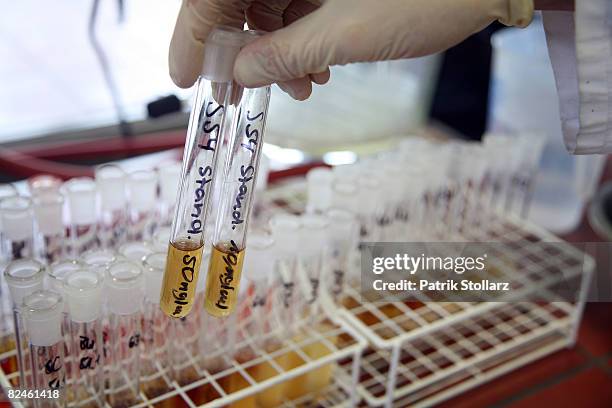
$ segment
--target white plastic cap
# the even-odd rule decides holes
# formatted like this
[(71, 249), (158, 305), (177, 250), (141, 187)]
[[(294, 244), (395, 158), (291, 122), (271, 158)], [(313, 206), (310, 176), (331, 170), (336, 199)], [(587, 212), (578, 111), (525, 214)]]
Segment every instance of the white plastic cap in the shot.
[(336, 246), (340, 245), (347, 246), (355, 244), (358, 241), (359, 237), (358, 233), (359, 229), (358, 223), (355, 215), (350, 211), (339, 209), (331, 209), (326, 214), (329, 221), (329, 238), (331, 246)]
[(70, 223), (74, 225), (88, 225), (96, 223), (96, 201), (97, 189), (96, 184), (91, 178), (85, 177), (80, 178), (74, 178), (64, 183), (63, 189), (68, 205), (70, 217)]
[(141, 212), (153, 210), (156, 206), (157, 202), (157, 173), (153, 171), (140, 170), (129, 173), (128, 180), (129, 203), (130, 209)]
[(299, 251), (299, 255), (310, 256), (320, 254), (325, 247), (328, 240), (328, 235), (329, 219), (325, 216), (305, 214), (300, 217), (302, 228), (299, 234), (300, 238), (299, 247), (294, 248)]
[(158, 169), (158, 173), (160, 188), (160, 199), (167, 204), (172, 205), (176, 203), (182, 164), (179, 162), (169, 162), (159, 166)]
[(1, 200), (8, 197), (12, 197), (18, 195), (17, 189), (11, 184), (0, 184), (0, 200)]
[(132, 241), (124, 244), (119, 247), (119, 254), (129, 260), (140, 264), (144, 259), (145, 257), (153, 252), (153, 248), (147, 242), (141, 241)]
[(31, 344), (37, 346), (51, 346), (56, 344), (62, 340), (62, 331), (61, 329), (64, 309), (62, 296), (54, 292), (42, 290), (27, 295), (23, 300), (22, 306), (28, 335)]
[(226, 26), (218, 26), (211, 31), (206, 40), (206, 46), (204, 52), (204, 60), (201, 74), (205, 78), (211, 81), (218, 82), (229, 82), (233, 80), (233, 71), (235, 60), (244, 42), (244, 35), (242, 30)]
[(0, 223), (5, 237), (11, 240), (18, 241), (30, 239), (33, 235), (33, 217), (31, 201), (30, 199), (22, 196), (6, 197), (0, 201)]
[(124, 170), (116, 164), (104, 164), (95, 168), (95, 180), (100, 196), (102, 210), (110, 211), (124, 209), (126, 204), (126, 175)]
[(65, 300), (68, 305), (71, 320), (75, 322), (91, 322), (97, 320), (102, 315), (102, 302), (103, 278), (93, 270), (78, 270), (70, 273), (64, 278), (64, 290)]
[(111, 313), (122, 315), (127, 315), (135, 313), (139, 311), (144, 297), (144, 278), (142, 268), (139, 264), (129, 261), (119, 261), (111, 265), (107, 270), (106, 285), (108, 296), (108, 307)]
[(4, 276), (10, 292), (14, 305), (21, 305), (24, 297), (38, 290), (42, 290), (45, 271), (44, 265), (34, 259), (19, 259), (8, 264), (4, 272)]
[(261, 281), (267, 279), (274, 270), (275, 259), (273, 251), (274, 247), (274, 240), (271, 235), (263, 233), (253, 233), (248, 236), (248, 248), (245, 255), (244, 266), (244, 276), (248, 279), (256, 284)]
[[(48, 268), (48, 272), (45, 279), (46, 283), (45, 285), (47, 289), (60, 294), (64, 297), (64, 280), (71, 272), (77, 271), (83, 268), (83, 266), (78, 260), (62, 260), (54, 263)], [(68, 303), (64, 301), (64, 311), (68, 313)]]
[(300, 243), (299, 236), (301, 228), (301, 222), (300, 217), (288, 214), (276, 214), (269, 220), (269, 226), (278, 251), (285, 255), (295, 253)]
[(307, 185), (307, 198), (308, 202), (307, 207), (307, 211), (310, 212), (325, 211), (331, 206), (331, 191), (334, 175), (331, 169), (324, 167), (312, 168), (306, 175)]
[(339, 180), (333, 182), (331, 187), (332, 191), (331, 203), (330, 208), (334, 208), (345, 209), (354, 213), (358, 213), (360, 204), (358, 200), (358, 185), (352, 182)]
[(160, 296), (165, 268), (167, 259), (167, 254), (163, 252), (155, 252), (146, 256), (143, 261), (145, 282), (145, 297), (147, 301), (154, 304), (158, 304), (160, 300)]
[(32, 198), (34, 214), (40, 232), (44, 235), (51, 235), (63, 233), (64, 229), (63, 216), (63, 210), (64, 198), (59, 191), (44, 191), (37, 194)]
[(42, 174), (34, 176), (27, 179), (28, 188), (31, 196), (35, 196), (39, 194), (58, 192), (62, 184), (61, 179), (52, 175), (46, 174)]

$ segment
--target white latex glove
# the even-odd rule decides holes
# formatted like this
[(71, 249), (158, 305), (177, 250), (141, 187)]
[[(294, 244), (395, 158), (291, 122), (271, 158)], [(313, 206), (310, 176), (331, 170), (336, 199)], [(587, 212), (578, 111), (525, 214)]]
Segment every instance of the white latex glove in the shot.
[(184, 0), (177, 22), (170, 49), (170, 73), (178, 86), (191, 86), (200, 71), (205, 37), (215, 24), (224, 24), (240, 27), (247, 21), (249, 26), (271, 32), (245, 47), (238, 56), (234, 69), (235, 80), (247, 87), (256, 87), (278, 82), (280, 87), (297, 100), (307, 99), (311, 92), (311, 81), (323, 85), (329, 78), (329, 66), (357, 62), (376, 61), (423, 56), (445, 50), (484, 28), (495, 20), (509, 18), (509, 0), (327, 0), (318, 8), (315, 0)]

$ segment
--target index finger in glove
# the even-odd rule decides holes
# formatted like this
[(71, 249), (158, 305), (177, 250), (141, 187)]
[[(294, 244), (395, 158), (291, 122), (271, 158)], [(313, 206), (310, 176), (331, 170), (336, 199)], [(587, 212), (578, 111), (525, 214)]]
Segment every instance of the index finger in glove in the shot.
[(175, 84), (184, 88), (191, 86), (195, 81), (201, 71), (204, 53), (205, 42), (211, 30), (218, 25), (227, 25), (239, 28), (243, 27), (245, 20), (245, 11), (253, 0), (241, 0), (237, 1), (223, 0), (183, 0), (178, 15), (169, 49), (169, 67), (170, 75)]

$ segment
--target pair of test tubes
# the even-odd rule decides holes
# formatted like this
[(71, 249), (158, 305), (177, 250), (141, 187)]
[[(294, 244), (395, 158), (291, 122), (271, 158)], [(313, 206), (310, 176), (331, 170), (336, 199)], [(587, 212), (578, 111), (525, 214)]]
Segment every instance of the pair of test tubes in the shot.
[[(218, 317), (228, 316), (236, 306), (245, 252), (247, 230), (263, 142), (263, 135), (270, 94), (270, 86), (252, 89), (243, 88), (233, 83), (233, 69), (235, 58), (242, 47), (257, 36), (257, 32), (218, 27), (212, 31), (208, 39), (202, 72), (197, 82), (193, 109), (191, 113), (184, 155), (176, 209), (170, 240), (167, 263), (161, 294), (160, 306), (166, 315), (177, 318), (185, 317), (193, 307), (197, 282), (203, 254), (206, 222), (213, 189), (220, 150), (226, 150), (222, 179), (218, 184), (220, 192), (207, 277), (204, 307), (209, 314)], [(232, 123), (227, 124), (231, 115)]]

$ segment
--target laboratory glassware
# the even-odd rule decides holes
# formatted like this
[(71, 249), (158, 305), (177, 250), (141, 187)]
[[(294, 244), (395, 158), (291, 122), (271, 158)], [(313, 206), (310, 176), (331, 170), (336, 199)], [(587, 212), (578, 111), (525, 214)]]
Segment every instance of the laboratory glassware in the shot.
[(170, 328), (170, 321), (159, 307), (160, 294), (167, 254), (163, 252), (154, 252), (145, 256), (143, 262), (145, 285), (145, 298), (142, 341), (144, 345), (141, 363), (141, 386), (148, 398), (154, 398), (171, 390), (162, 376), (169, 372), (169, 357), (171, 339), (168, 335)]
[(95, 180), (100, 201), (99, 234), (102, 248), (113, 248), (125, 241), (127, 232), (127, 209), (126, 180), (127, 176), (124, 170), (116, 164), (109, 163), (95, 167)]
[[(181, 173), (181, 162), (171, 162), (162, 163), (157, 169), (159, 181), (159, 213), (160, 217), (159, 222), (161, 226), (171, 226), (173, 213), (174, 214), (178, 190), (178, 185)], [(166, 247), (168, 241), (166, 241)]]
[(8, 255), (8, 260), (27, 258), (34, 256), (34, 220), (31, 200), (23, 196), (5, 197), (0, 202), (0, 224), (2, 225), (4, 242), (2, 244), (4, 248), (4, 252)]
[[(270, 97), (270, 86), (260, 87), (261, 88), (241, 89), (241, 96), (229, 136), (226, 159), (221, 186), (220, 202), (217, 214), (210, 261), (207, 277), (206, 300), (206, 310), (211, 315), (221, 317), (231, 314), (236, 305), (246, 245), (248, 224), (252, 207), (263, 141), (266, 120)], [(253, 32), (248, 36), (254, 39), (258, 34)]]
[(69, 234), (70, 252), (72, 256), (78, 256), (85, 251), (98, 246), (97, 219), (97, 186), (93, 179), (86, 177), (74, 178), (64, 183), (62, 187), (69, 211)]
[(63, 305), (62, 296), (52, 291), (40, 290), (25, 297), (22, 306), (27, 334), (29, 342), (29, 350), (33, 379), (31, 388), (47, 393), (51, 398), (40, 398), (34, 399), (34, 408), (66, 406), (65, 392), (66, 370), (65, 371), (64, 341), (61, 328)]
[(68, 399), (74, 406), (91, 407), (103, 407), (105, 403), (104, 392), (104, 382), (102, 332), (102, 298), (103, 278), (94, 271), (84, 269), (70, 272), (64, 279), (64, 288), (65, 300), (68, 304), (70, 319), (70, 328), (71, 354), (70, 359), (71, 367), (69, 375), (71, 379), (68, 390)]
[(233, 69), (234, 61), (243, 42), (242, 31), (226, 27), (217, 27), (209, 34), (202, 71), (197, 81), (193, 108), (191, 113), (185, 146), (175, 214), (168, 250), (168, 257), (161, 294), (160, 306), (166, 315), (177, 318), (186, 316), (192, 310), (202, 256), (204, 241), (204, 231), (218, 155), (222, 143), (223, 127), (232, 87)]
[(128, 239), (133, 240), (146, 240), (150, 239), (157, 225), (157, 192), (158, 182), (157, 173), (153, 171), (138, 170), (128, 173), (128, 188), (129, 206)]
[(14, 335), (15, 344), (9, 334), (4, 334), (0, 342), (0, 349), (3, 353), (13, 348), (17, 348), (17, 361), (19, 372), (19, 384), (21, 388), (27, 389), (33, 386), (29, 353), (28, 340), (24, 325), (22, 307), (23, 299), (27, 296), (35, 292), (43, 289), (44, 274), (45, 270), (44, 265), (33, 259), (20, 259), (9, 263), (4, 272), (4, 277), (7, 283), (12, 303)]
[(64, 198), (58, 190), (41, 190), (32, 198), (33, 210), (37, 226), (39, 245), (39, 257), (49, 264), (58, 260), (65, 254), (66, 230), (63, 220), (63, 212)]
[(108, 267), (105, 283), (108, 300), (108, 305), (110, 325), (110, 370), (109, 375), (110, 381), (108, 398), (110, 405), (121, 404), (131, 405), (139, 402), (140, 358), (140, 344), (142, 333), (141, 321), (144, 296), (144, 279), (141, 265), (130, 261), (118, 261)]

